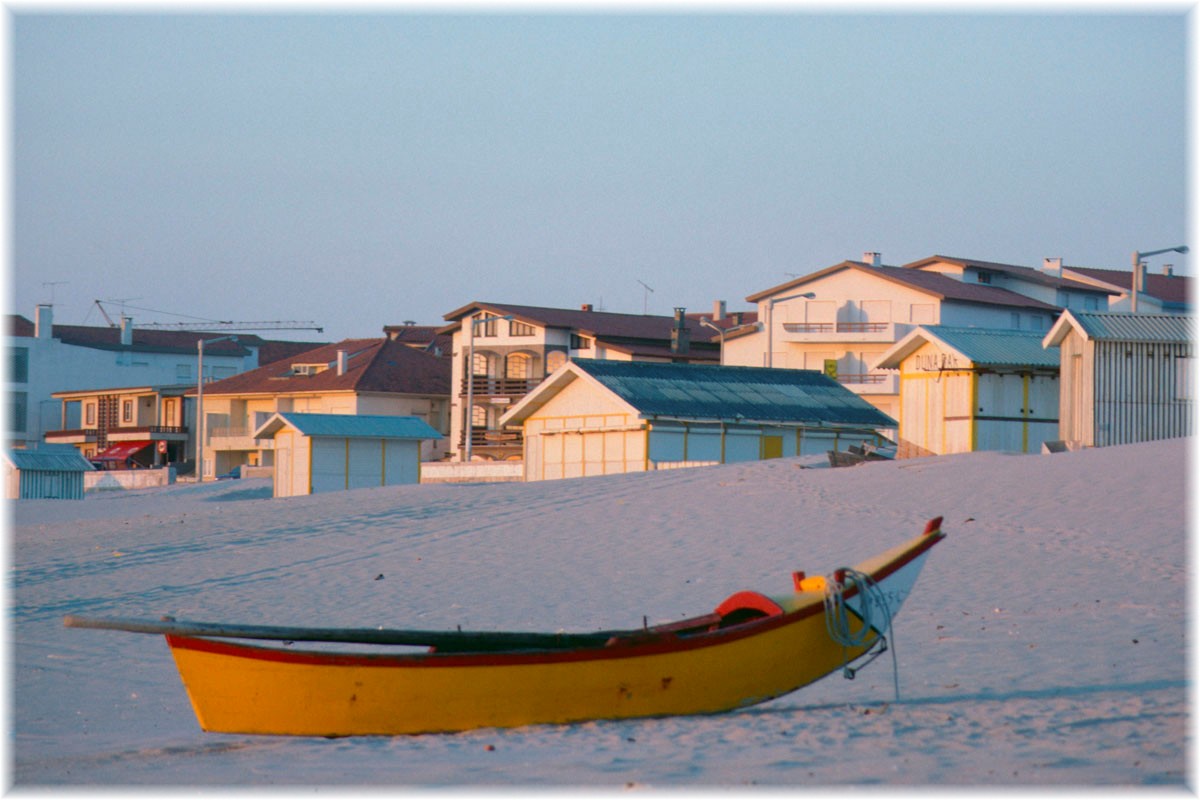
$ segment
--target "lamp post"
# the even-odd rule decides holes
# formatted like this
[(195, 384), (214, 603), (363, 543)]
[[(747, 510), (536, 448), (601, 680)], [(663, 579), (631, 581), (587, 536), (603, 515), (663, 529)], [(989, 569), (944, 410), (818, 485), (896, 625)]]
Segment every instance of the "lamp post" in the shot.
[(204, 347), (206, 343), (215, 343), (227, 340), (237, 342), (237, 335), (227, 335), (206, 340), (202, 338), (197, 340), (198, 354), (197, 399), (196, 404), (197, 426), (196, 464), (198, 482), (203, 482), (204, 476), (203, 468), (204, 464), (205, 429), (203, 409), (203, 385), (204, 381), (203, 366)]
[(1140, 251), (1135, 251), (1132, 256), (1131, 310), (1132, 313), (1137, 313), (1137, 302), (1141, 279), (1141, 260), (1145, 257), (1171, 252), (1186, 254), (1189, 249), (1186, 245), (1144, 252)]
[(773, 339), (774, 317), (774, 308), (777, 303), (795, 299), (813, 299), (816, 295), (812, 292), (806, 292), (777, 298), (773, 297), (768, 300), (768, 340), (767, 367), (773, 367)]
[(706, 317), (701, 317), (700, 324), (717, 332), (720, 338), (719, 364), (724, 366), (724, 355), (725, 333), (724, 329), (716, 325)]
[(465, 461), (470, 462), (473, 455), (473, 418), (474, 350), (475, 328), (479, 325), (499, 320), (513, 320), (513, 315), (506, 315), (501, 317), (487, 316), (470, 320), (469, 335), (468, 361), (466, 366), (467, 384), (467, 398), (465, 418)]

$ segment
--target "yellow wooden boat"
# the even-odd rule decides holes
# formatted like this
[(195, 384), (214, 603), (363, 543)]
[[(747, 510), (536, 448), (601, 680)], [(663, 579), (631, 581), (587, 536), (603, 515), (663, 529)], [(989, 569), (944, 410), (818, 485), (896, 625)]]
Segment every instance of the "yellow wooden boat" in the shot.
[[(448, 632), (229, 625), (195, 622), (67, 617), (67, 626), (165, 634), (201, 727), (213, 732), (329, 736), (411, 734), (603, 719), (715, 713), (752, 705), (786, 694), (843, 668), (851, 678), (855, 664), (877, 656), (885, 647), (892, 619), (911, 590), (930, 549), (943, 537), (939, 518), (930, 521), (923, 534), (852, 568), (835, 569), (828, 578), (794, 573), (794, 592), (781, 598), (740, 591), (721, 603), (713, 613), (665, 625), (589, 633)], [(293, 646), (301, 641), (356, 643), (354, 651)], [(397, 644), (428, 648), (418, 652), (396, 652)], [(248, 640), (275, 640), (274, 645), (248, 644)]]

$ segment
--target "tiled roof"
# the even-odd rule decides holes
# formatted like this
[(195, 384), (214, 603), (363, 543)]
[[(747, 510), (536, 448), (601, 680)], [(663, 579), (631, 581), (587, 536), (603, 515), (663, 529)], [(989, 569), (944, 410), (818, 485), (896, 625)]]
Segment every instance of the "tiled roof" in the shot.
[[(719, 343), (715, 349), (709, 345), (709, 340), (705, 339), (700, 347), (695, 347), (696, 343), (692, 343), (687, 353), (680, 354), (672, 350), (669, 344), (657, 344), (636, 342), (631, 343), (607, 340), (597, 337), (600, 342), (608, 349), (626, 354), (635, 359), (651, 359), (680, 360), (688, 362), (706, 362), (717, 363), (720, 359)], [(718, 337), (714, 331), (713, 336)]]
[(1094, 292), (1100, 291), (1097, 287), (1083, 282), (1060, 276), (1041, 270), (1029, 267), (972, 259), (935, 255), (927, 258), (905, 264), (902, 268), (921, 271), (921, 267), (939, 262), (948, 262), (956, 265), (1011, 275), (1027, 282), (1057, 288)]
[[(1145, 293), (1168, 303), (1185, 304), (1189, 302), (1191, 293), (1191, 281), (1189, 277), (1177, 275), (1164, 275), (1147, 272)], [(1069, 266), (1065, 269), (1099, 281), (1107, 282), (1128, 292), (1132, 286), (1132, 271), (1127, 271)]]
[(895, 421), (832, 379), (817, 371), (783, 369), (576, 359), (572, 363), (647, 417), (696, 420), (732, 420), (870, 427), (894, 427)]
[(32, 321), (22, 315), (12, 314), (7, 315), (6, 334), (15, 337), (31, 337), (35, 335), (36, 326)]
[[(228, 335), (238, 337), (236, 342), (228, 339), (205, 345), (205, 355), (242, 356), (248, 355), (248, 347), (258, 348), (259, 366), (321, 346), (321, 342), (299, 342), (261, 339), (257, 334), (160, 330), (133, 328), (131, 348), (120, 344), (120, 328), (105, 326), (64, 325), (52, 324), (52, 335), (65, 344), (104, 350), (131, 350), (137, 352), (183, 353), (196, 356), (199, 339), (210, 340)], [(20, 315), (8, 315), (7, 326), (8, 335), (16, 337), (33, 337), (36, 330), (35, 323)]]
[(247, 346), (259, 346), (261, 338), (253, 334), (220, 334), (209, 332), (199, 332), (152, 330), (134, 328), (132, 332), (132, 346), (121, 345), (121, 333), (120, 328), (53, 324), (51, 334), (65, 344), (104, 350), (130, 350), (137, 352), (183, 353), (195, 355), (198, 349), (198, 340), (218, 338), (225, 335), (237, 335), (237, 342), (230, 339), (205, 345), (205, 354), (244, 356), (248, 354)]
[[(442, 330), (457, 329), (462, 318), (476, 311), (484, 311), (503, 316), (512, 315), (516, 320), (544, 327), (576, 330), (583, 334), (602, 339), (643, 339), (669, 341), (675, 324), (674, 316), (643, 315), (597, 311), (551, 308), (483, 302), (475, 302), (447, 314), (444, 318), (455, 323)], [(702, 327), (697, 319), (685, 314), (684, 327), (689, 331), (692, 343), (708, 338), (709, 329)]]
[[(269, 340), (263, 340), (258, 350), (258, 362), (260, 367), (280, 360), (292, 358), (300, 354), (328, 344), (324, 342), (308, 342)], [(206, 345), (206, 353), (209, 352)]]
[(421, 419), (411, 416), (371, 415), (348, 415), (292, 412), (280, 412), (258, 429), (272, 433), (279, 428), (277, 419), (282, 419), (305, 435), (353, 438), (419, 439), (442, 439), (442, 435)]
[(1170, 314), (1143, 314), (1135, 313), (1066, 311), (1045, 339), (1046, 344), (1060, 343), (1069, 324), (1080, 330), (1088, 339), (1128, 342), (1151, 343), (1168, 343), (1189, 342), (1193, 339), (1195, 327), (1191, 316)]
[[(450, 395), (450, 365), (449, 361), (385, 338), (370, 339), (351, 339), (319, 347), (204, 386), (206, 395), (283, 394), (298, 392), (373, 392), (426, 395)], [(312, 375), (293, 373), (293, 364), (332, 365)], [(336, 363), (339, 349), (347, 352), (346, 371), (337, 375)]]
[[(1003, 288), (979, 284), (967, 283), (939, 273), (906, 267), (876, 266), (856, 261), (846, 261), (770, 289), (747, 297), (747, 302), (755, 302), (799, 288), (813, 281), (838, 271), (850, 269), (857, 270), (896, 284), (903, 285), (945, 301), (1058, 311), (1058, 307)], [(1094, 287), (1078, 284), (1094, 291)]]

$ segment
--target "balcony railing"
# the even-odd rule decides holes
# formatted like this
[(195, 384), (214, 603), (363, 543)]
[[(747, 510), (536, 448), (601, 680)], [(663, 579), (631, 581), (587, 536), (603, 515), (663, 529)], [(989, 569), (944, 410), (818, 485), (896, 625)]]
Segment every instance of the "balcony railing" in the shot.
[(890, 323), (880, 322), (845, 322), (827, 323), (782, 323), (784, 330), (790, 333), (848, 333), (883, 332), (888, 330)]
[[(471, 429), (471, 439), (472, 449), (485, 448), (492, 449), (496, 448), (520, 450), (523, 444), (523, 437), (520, 431), (499, 430), (476, 427)], [(460, 446), (465, 446), (465, 433), (460, 439)]]
[[(533, 390), (542, 380), (537, 378), (499, 378), (477, 375), (472, 378), (471, 391), (475, 397), (491, 396), (498, 396), (521, 397)], [(468, 383), (465, 377), (462, 382), (461, 393), (464, 397), (468, 390)]]
[(64, 429), (45, 432), (44, 437), (47, 442), (59, 442), (68, 441), (72, 443), (83, 442), (93, 442), (97, 440), (99, 436), (99, 430), (95, 428), (88, 428), (84, 429)]
[(186, 437), (189, 428), (183, 426), (126, 426), (110, 428), (103, 430), (96, 428), (54, 430), (45, 432), (45, 439), (51, 442), (68, 440), (89, 442), (98, 441), (102, 435), (109, 440), (151, 439), (166, 437)]
[(135, 435), (150, 438), (160, 435), (179, 434), (184, 434), (188, 433), (188, 428), (183, 426), (148, 425), (150, 426), (122, 426), (108, 429), (107, 434), (110, 438), (116, 435)]
[(850, 384), (881, 384), (885, 382), (889, 376), (885, 374), (857, 373), (838, 374), (837, 379), (839, 383)]

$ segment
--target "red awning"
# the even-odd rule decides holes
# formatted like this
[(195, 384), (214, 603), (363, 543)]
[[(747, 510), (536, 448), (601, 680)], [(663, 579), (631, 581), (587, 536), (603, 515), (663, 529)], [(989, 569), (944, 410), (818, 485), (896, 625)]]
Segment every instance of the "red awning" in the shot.
[(133, 441), (114, 444), (90, 459), (97, 461), (123, 461), (137, 453), (143, 449), (152, 445), (152, 441)]

